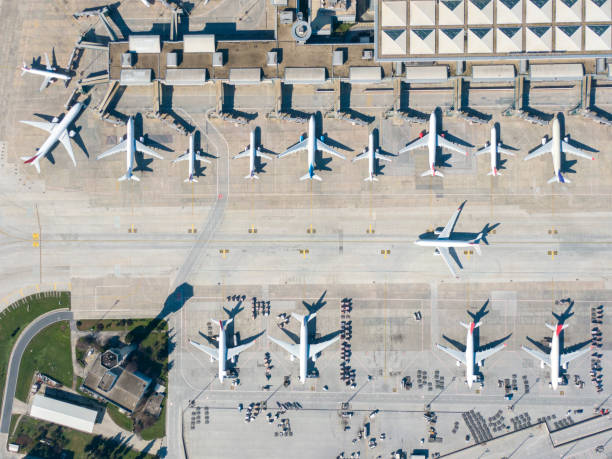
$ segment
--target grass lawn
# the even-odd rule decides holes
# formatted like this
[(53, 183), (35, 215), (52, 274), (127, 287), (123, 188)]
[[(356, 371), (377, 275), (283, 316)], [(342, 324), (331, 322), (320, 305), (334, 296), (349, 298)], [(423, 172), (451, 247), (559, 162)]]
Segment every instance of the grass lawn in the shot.
[(107, 403), (106, 407), (106, 411), (115, 424), (125, 430), (132, 432), (134, 427), (132, 419), (126, 415), (120, 412), (118, 408), (110, 403)]
[[(6, 379), (9, 358), (13, 346), (23, 329), (38, 316), (55, 309), (62, 308), (70, 308), (70, 292), (57, 292), (56, 294), (47, 296), (45, 293), (29, 296), (6, 308), (0, 315), (0, 354), (0, 393), (4, 393), (4, 387)], [(0, 407), (2, 402), (0, 398)]]
[(91, 319), (86, 319), (77, 321), (77, 328), (82, 331), (86, 331), (94, 329), (100, 331), (128, 331), (140, 326), (146, 326), (152, 319), (107, 319), (103, 320)]
[(165, 400), (159, 417), (155, 423), (152, 426), (142, 430), (140, 434), (143, 440), (150, 441), (159, 438), (163, 438), (165, 435), (165, 426), (166, 406), (166, 402)]
[[(98, 435), (89, 434), (24, 416), (21, 420), (14, 435), (9, 436), (9, 442), (21, 445), (20, 453), (26, 453), (31, 456), (45, 458), (56, 458), (61, 456), (62, 451), (73, 452), (73, 457), (69, 453), (66, 457), (83, 458), (142, 459), (152, 459), (156, 456), (149, 454), (142, 454), (123, 445), (119, 445), (112, 440)], [(43, 438), (46, 444), (40, 443)]]
[(30, 391), (33, 374), (37, 370), (70, 388), (72, 387), (73, 372), (70, 343), (70, 330), (68, 321), (62, 321), (47, 327), (35, 336), (29, 344), (24, 353), (20, 366), (16, 390), (16, 398), (25, 402)]

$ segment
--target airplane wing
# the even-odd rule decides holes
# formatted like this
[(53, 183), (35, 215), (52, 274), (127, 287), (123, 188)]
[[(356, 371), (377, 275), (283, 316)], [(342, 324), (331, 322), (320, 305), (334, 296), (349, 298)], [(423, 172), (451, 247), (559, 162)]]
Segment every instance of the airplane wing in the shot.
[(141, 152), (141, 153), (150, 155), (161, 160), (163, 159), (163, 157), (153, 150), (136, 140), (135, 142), (137, 151)]
[(437, 249), (441, 257), (447, 265), (451, 273), (454, 277), (458, 277), (452, 265), (451, 257), (449, 251), (450, 250), (446, 247), (437, 247)]
[(353, 162), (356, 161), (367, 158), (368, 152), (369, 151), (365, 150), (364, 151), (356, 156), (352, 159)]
[(552, 151), (552, 139), (551, 139), (543, 145), (538, 148), (534, 151), (526, 156), (523, 160), (528, 160), (542, 155), (546, 153), (551, 153)]
[(504, 348), (506, 344), (502, 343), (492, 348), (482, 351), (477, 351), (475, 354), (475, 360), (476, 362), (480, 362), (488, 358)]
[(35, 127), (46, 131), (50, 133), (51, 133), (55, 125), (54, 123), (42, 121), (26, 121), (22, 120), (21, 123)]
[(127, 146), (127, 142), (126, 139), (115, 146), (99, 155), (98, 154), (97, 160), (107, 157), (112, 155), (126, 150)]
[(277, 157), (280, 158), (284, 157), (301, 150), (307, 149), (307, 139), (303, 139), (305, 140), (299, 142), (282, 153)]
[(540, 351), (529, 348), (525, 346), (522, 346), (522, 349), (531, 355), (545, 364), (549, 366), (550, 366), (550, 356)]
[(322, 341), (320, 341), (309, 346), (310, 356), (313, 356), (318, 354), (324, 350), (326, 348), (340, 339), (340, 335), (338, 335), (328, 340)]
[(573, 155), (587, 159), (592, 160), (594, 159), (593, 156), (583, 151), (572, 146), (568, 143), (562, 140), (561, 144), (561, 148), (564, 153)]
[(333, 155), (341, 159), (346, 159), (346, 157), (322, 141), (317, 139), (316, 143), (316, 147), (317, 149)]
[(70, 138), (68, 134), (67, 130), (64, 130), (62, 134), (60, 135), (59, 140), (62, 144), (76, 167), (76, 162), (73, 150), (71, 145)]
[(299, 358), (299, 347), (297, 344), (289, 343), (279, 340), (276, 339), (268, 335), (268, 338), (275, 343), (284, 349), (292, 355), (297, 358)]
[(386, 156), (381, 154), (377, 152), (375, 154), (375, 158), (381, 160), (383, 160), (391, 162), (393, 160), (390, 158), (386, 157)]
[(48, 87), (51, 82), (51, 77), (45, 77), (39, 89), (40, 93), (41, 92), (47, 87)]
[(453, 230), (457, 220), (462, 210), (463, 206), (463, 203), (454, 213), (449, 220), (447, 224), (439, 235), (439, 238), (448, 238), (451, 234)]
[(438, 146), (452, 150), (463, 154), (467, 156), (468, 154), (469, 153), (458, 144), (449, 141), (440, 135), (439, 134), (437, 140)]
[(498, 146), (497, 151), (501, 154), (505, 154), (511, 156), (515, 156), (515, 153), (512, 151), (508, 149)]
[(568, 363), (591, 350), (591, 346), (586, 346), (585, 348), (572, 352), (567, 353), (560, 356), (560, 363), (563, 367), (564, 366)]
[(227, 351), (227, 356), (228, 360), (231, 359), (250, 347), (255, 343), (255, 340), (253, 340), (249, 342), (232, 348), (228, 348)]
[(199, 161), (209, 163), (211, 163), (211, 161), (200, 155), (196, 153), (195, 156), (195, 158)]
[(465, 365), (466, 364), (465, 357), (465, 353), (449, 348), (440, 344), (437, 344), (438, 349), (439, 349), (445, 352), (455, 359), (455, 360), (464, 364)]
[(474, 155), (479, 156), (483, 154), (490, 153), (491, 149), (491, 145), (487, 145), (482, 148), (476, 151)]
[(399, 151), (398, 154), (402, 154), (413, 150), (418, 148), (422, 148), (427, 147), (428, 137), (429, 139), (429, 133), (418, 139), (416, 140), (406, 146)]
[(218, 349), (214, 349), (195, 342), (191, 340), (189, 340), (190, 344), (194, 345), (193, 346), (209, 355), (212, 359), (217, 360), (218, 360), (218, 355), (219, 353)]
[(188, 150), (187, 152), (181, 155), (172, 161), (172, 163), (180, 162), (181, 161), (188, 160), (189, 158), (190, 153)]
[(245, 150), (238, 154), (233, 157), (233, 159), (238, 159), (246, 157), (248, 157), (250, 152), (250, 148), (246, 147)]

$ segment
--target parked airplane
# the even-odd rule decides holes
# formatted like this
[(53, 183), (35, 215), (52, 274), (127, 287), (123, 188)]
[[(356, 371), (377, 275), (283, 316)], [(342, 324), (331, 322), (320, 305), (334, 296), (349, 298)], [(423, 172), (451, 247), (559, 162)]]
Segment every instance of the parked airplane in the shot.
[(489, 349), (477, 351), (474, 346), (474, 330), (481, 325), (481, 322), (475, 322), (477, 316), (468, 311), (473, 320), (468, 324), (461, 322), (460, 323), (467, 331), (465, 350), (463, 353), (439, 344), (437, 344), (437, 347), (448, 354), (456, 360), (458, 367), (462, 362), (466, 367), (466, 383), (470, 389), (473, 383), (477, 381), (477, 377), (474, 373), (475, 365), (482, 366), (484, 360), (501, 350), (507, 345), (503, 343)]
[(76, 162), (70, 141), (70, 137), (74, 137), (77, 132), (67, 129), (71, 124), (84, 106), (82, 103), (76, 103), (68, 112), (60, 122), (56, 116), (51, 122), (43, 121), (22, 121), (20, 122), (46, 131), (50, 134), (47, 139), (37, 151), (36, 155), (21, 158), (25, 163), (34, 165), (38, 173), (40, 173), (40, 166), (39, 161), (46, 156), (57, 141), (61, 142), (68, 153), (76, 168)]
[(249, 165), (250, 170), (249, 174), (243, 178), (247, 179), (260, 179), (256, 174), (255, 160), (256, 156), (262, 157), (271, 161), (272, 157), (261, 152), (260, 147), (256, 147), (255, 134), (255, 130), (252, 130), (250, 136), (250, 143), (248, 147), (246, 147), (244, 151), (234, 156), (233, 159), (243, 158), (248, 156), (250, 160)]
[(374, 149), (374, 135), (372, 131), (369, 135), (369, 142), (368, 146), (362, 153), (358, 155), (352, 160), (353, 162), (359, 160), (363, 159), (368, 158), (368, 166), (369, 170), (368, 177), (365, 178), (364, 181), (379, 181), (375, 176), (376, 175), (375, 168), (375, 159), (388, 161), (392, 160), (381, 154), (379, 148)]
[(446, 140), (443, 135), (438, 135), (437, 120), (435, 109), (430, 115), (429, 126), (429, 132), (424, 135), (421, 132), (420, 138), (409, 144), (398, 152), (398, 154), (402, 154), (418, 148), (428, 148), (429, 152), (429, 161), (430, 169), (422, 173), (421, 176), (429, 176), (427, 175), (443, 177), (444, 175), (435, 168), (436, 164), (436, 156), (438, 147), (447, 148), (463, 154), (467, 156), (468, 155), (467, 151), (457, 144)]
[(276, 339), (268, 335), (269, 339), (290, 353), (290, 357), (292, 361), (297, 357), (300, 361), (300, 371), (299, 378), (300, 382), (305, 383), (307, 372), (309, 359), (316, 361), (317, 356), (326, 348), (332, 344), (341, 337), (338, 335), (326, 340), (320, 340), (315, 343), (309, 343), (308, 322), (316, 316), (316, 312), (305, 316), (302, 316), (292, 312), (293, 317), (300, 322), (300, 340), (299, 344), (289, 343)]
[(152, 156), (159, 159), (163, 159), (163, 157), (143, 144), (144, 139), (142, 136), (139, 141), (135, 139), (134, 132), (134, 122), (133, 117), (129, 117), (127, 124), (127, 134), (125, 140), (108, 150), (98, 156), (96, 160), (99, 160), (117, 153), (124, 151), (126, 152), (126, 173), (117, 180), (119, 181), (130, 180), (141, 181), (137, 176), (133, 175), (133, 170), (136, 151)]
[(152, 4), (148, 1), (150, 0), (141, 0), (141, 1), (145, 6), (150, 7), (151, 5)]
[(568, 324), (563, 323), (564, 317), (553, 313), (553, 315), (558, 321), (556, 327), (547, 323), (544, 325), (553, 331), (552, 340), (550, 347), (550, 353), (547, 354), (541, 351), (530, 348), (522, 345), (522, 349), (540, 361), (541, 369), (546, 365), (550, 367), (551, 381), (549, 385), (553, 390), (557, 390), (558, 384), (563, 381), (560, 375), (560, 367), (566, 370), (569, 362), (588, 352), (591, 348), (591, 346), (583, 348), (573, 352), (565, 353), (560, 348), (560, 336), (563, 330), (567, 328)]
[(195, 177), (195, 161), (196, 159), (203, 162), (210, 163), (212, 162), (210, 161), (195, 151), (194, 142), (194, 138), (193, 134), (189, 134), (189, 149), (185, 153), (181, 155), (177, 158), (172, 161), (173, 164), (177, 162), (182, 161), (189, 160), (189, 174), (188, 178), (183, 181), (185, 182), (193, 182), (197, 183), (198, 181)]
[(62, 73), (57, 72), (55, 67), (51, 66), (48, 55), (49, 54), (45, 53), (45, 70), (29, 67), (28, 67), (24, 61), (21, 68), (22, 72), (22, 76), (27, 73), (44, 76), (44, 79), (41, 86), (39, 90), (42, 92), (42, 90), (49, 86), (50, 83), (56, 80), (64, 80), (67, 87), (69, 81), (71, 77)]
[(315, 121), (315, 117), (311, 116), (309, 120), (308, 139), (301, 137), (299, 142), (282, 153), (277, 157), (280, 158), (302, 150), (307, 150), (308, 154), (308, 173), (301, 177), (300, 180), (312, 179), (322, 181), (321, 177), (314, 173), (315, 167), (315, 154), (317, 150), (326, 152), (336, 156), (342, 159), (346, 159), (345, 156), (333, 149), (328, 145), (323, 142), (323, 136), (320, 140), (316, 138)]
[(427, 247), (435, 247), (434, 255), (440, 255), (447, 265), (453, 276), (458, 277), (451, 263), (451, 256), (459, 263), (456, 253), (454, 249), (460, 247), (474, 248), (479, 255), (481, 255), (481, 250), (479, 244), (483, 237), (483, 232), (480, 232), (475, 238), (467, 240), (452, 237), (452, 233), (457, 220), (463, 208), (465, 200), (455, 212), (441, 232), (434, 231), (438, 238), (433, 239), (419, 238), (414, 244)]
[(218, 376), (221, 383), (226, 376), (227, 376), (226, 363), (229, 359), (235, 362), (237, 356), (255, 343), (255, 339), (252, 340), (243, 344), (232, 347), (227, 347), (226, 327), (233, 321), (233, 317), (224, 321), (211, 319), (211, 322), (218, 324), (220, 328), (220, 331), (218, 337), (218, 348), (214, 349), (203, 345), (189, 339), (189, 341), (193, 346), (209, 355), (211, 363), (216, 359), (218, 362)]
[(551, 183), (555, 182), (562, 183), (572, 183), (561, 174), (561, 153), (570, 154), (587, 159), (594, 160), (593, 156), (583, 151), (572, 146), (568, 142), (570, 136), (566, 136), (561, 140), (561, 131), (559, 117), (554, 118), (552, 132), (552, 139), (548, 140), (546, 136), (542, 140), (542, 145), (534, 151), (526, 156), (523, 160), (529, 160), (547, 153), (552, 154), (554, 172), (555, 174), (547, 183)]
[(479, 150), (474, 154), (477, 156), (487, 153), (490, 153), (490, 158), (491, 170), (487, 175), (498, 176), (502, 175), (497, 168), (497, 153), (504, 154), (511, 156), (515, 156), (514, 152), (502, 147), (502, 143), (497, 141), (497, 130), (495, 124), (491, 128), (491, 139), (489, 143), (484, 147)]

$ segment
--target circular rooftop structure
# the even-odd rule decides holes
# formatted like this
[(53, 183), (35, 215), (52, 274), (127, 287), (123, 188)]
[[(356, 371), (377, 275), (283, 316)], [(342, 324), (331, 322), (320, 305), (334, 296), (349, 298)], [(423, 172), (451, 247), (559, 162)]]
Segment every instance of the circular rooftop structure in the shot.
[(312, 29), (308, 22), (302, 20), (298, 20), (293, 24), (292, 29), (292, 36), (297, 42), (304, 43), (309, 39), (312, 33)]

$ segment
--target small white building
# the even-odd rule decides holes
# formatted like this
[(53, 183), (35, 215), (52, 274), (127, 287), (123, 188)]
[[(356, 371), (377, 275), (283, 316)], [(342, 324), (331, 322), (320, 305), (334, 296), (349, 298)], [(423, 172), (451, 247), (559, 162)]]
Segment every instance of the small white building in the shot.
[(36, 394), (33, 399), (30, 414), (32, 417), (78, 430), (89, 433), (93, 432), (95, 422), (98, 412), (94, 410), (70, 403), (45, 396), (41, 394)]

